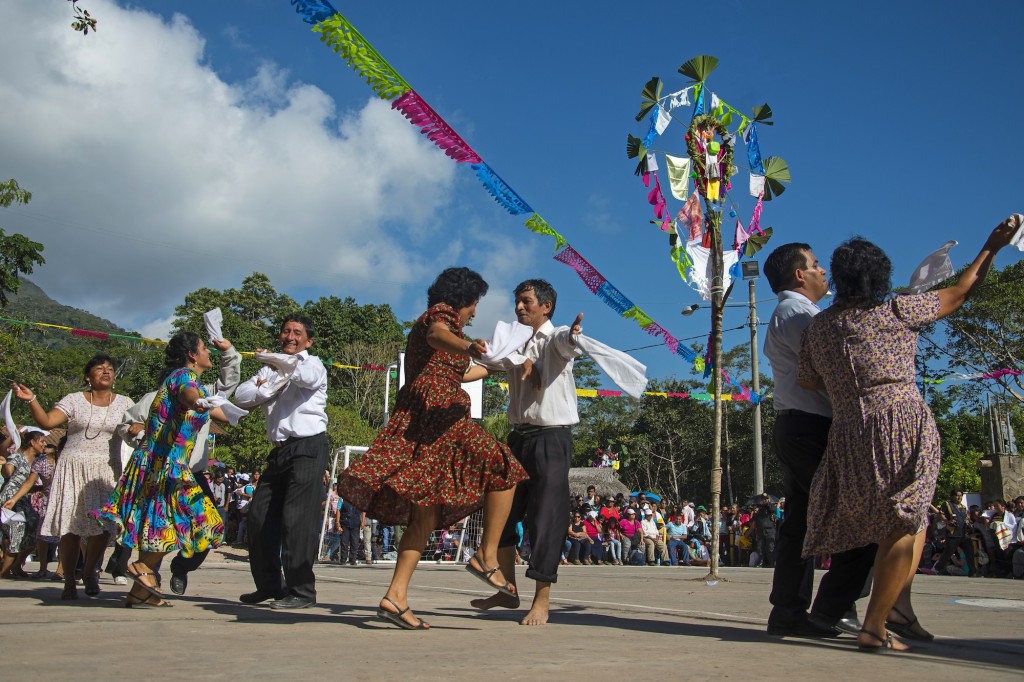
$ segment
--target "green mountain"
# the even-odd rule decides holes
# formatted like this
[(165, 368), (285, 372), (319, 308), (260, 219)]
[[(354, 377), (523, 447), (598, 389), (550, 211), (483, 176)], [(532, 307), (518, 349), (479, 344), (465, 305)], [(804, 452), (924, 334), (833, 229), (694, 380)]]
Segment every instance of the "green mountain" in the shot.
[[(15, 294), (9, 295), (9, 303), (0, 315), (5, 318), (60, 325), (85, 330), (125, 334), (130, 333), (107, 320), (86, 311), (62, 304), (48, 296), (42, 289), (27, 279), (22, 279), (19, 291)], [(32, 340), (40, 341), (48, 347), (57, 348), (89, 341), (75, 338), (65, 331), (53, 330), (41, 332), (42, 338)], [(5, 327), (12, 324), (4, 322)]]

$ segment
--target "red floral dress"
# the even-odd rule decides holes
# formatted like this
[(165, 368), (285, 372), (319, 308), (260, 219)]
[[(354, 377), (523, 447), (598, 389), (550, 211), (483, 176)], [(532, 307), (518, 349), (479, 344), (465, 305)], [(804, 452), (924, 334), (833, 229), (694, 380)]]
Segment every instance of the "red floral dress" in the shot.
[(413, 505), (441, 507), (439, 527), (448, 526), (482, 507), (485, 492), (510, 489), (529, 477), (506, 445), (497, 441), (470, 418), (470, 397), (460, 387), (461, 379), (469, 365), (469, 357), (432, 349), (426, 341), (427, 331), (434, 322), (443, 322), (454, 333), (464, 338), (458, 313), (445, 303), (430, 307), (415, 324), (408, 338), (405, 359), (406, 383), (398, 394), (395, 409), (388, 424), (365, 454), (342, 473), (339, 479), (341, 498), (384, 524), (408, 525)]

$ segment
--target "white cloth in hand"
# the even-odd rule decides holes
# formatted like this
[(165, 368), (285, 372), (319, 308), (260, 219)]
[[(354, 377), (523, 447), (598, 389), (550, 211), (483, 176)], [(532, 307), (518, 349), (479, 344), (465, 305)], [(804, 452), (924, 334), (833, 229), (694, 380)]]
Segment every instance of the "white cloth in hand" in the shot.
[(11, 411), (11, 402), (13, 398), (13, 391), (9, 390), (6, 395), (0, 403), (0, 408), (2, 408), (5, 424), (8, 432), (11, 438), (14, 451), (19, 450), (21, 445), (21, 439), (19, 431), (13, 419)]
[(196, 405), (208, 410), (220, 407), (230, 425), (235, 426), (241, 418), (248, 415), (248, 411), (231, 403), (225, 393), (219, 393), (205, 398), (201, 398), (196, 401)]
[(574, 336), (577, 346), (591, 357), (616, 385), (633, 398), (638, 398), (643, 394), (648, 382), (646, 375), (646, 366), (625, 353), (610, 347), (592, 338), (580, 334)]
[(204, 323), (208, 334), (211, 341), (220, 341), (224, 340), (222, 330), (223, 316), (219, 307), (204, 313)]
[(516, 322), (497, 321), (491, 340), (486, 342), (486, 352), (481, 356), (481, 360), (488, 363), (496, 363), (508, 357), (523, 347), (533, 335), (534, 331), (532, 327)]
[(1013, 215), (1017, 220), (1018, 229), (1011, 241), (1009, 245), (1016, 247), (1019, 251), (1024, 251), (1024, 215), (1017, 213)]
[(256, 353), (255, 356), (258, 361), (274, 369), (276, 373), (263, 387), (263, 391), (272, 396), (284, 388), (300, 363), (300, 357), (281, 353)]
[(915, 270), (910, 279), (910, 285), (904, 293), (911, 294), (919, 294), (927, 291), (944, 280), (952, 276), (955, 272), (948, 254), (950, 250), (959, 243), (951, 239), (925, 258)]

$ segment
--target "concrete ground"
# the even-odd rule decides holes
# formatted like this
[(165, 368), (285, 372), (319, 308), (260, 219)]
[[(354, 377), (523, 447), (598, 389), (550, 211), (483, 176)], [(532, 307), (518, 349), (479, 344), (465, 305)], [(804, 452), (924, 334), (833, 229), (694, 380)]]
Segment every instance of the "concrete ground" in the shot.
[[(61, 602), (59, 583), (0, 580), (0, 631), (4, 679), (108, 680), (118, 678), (231, 680), (354, 679), (502, 679), (640, 679), (665, 674), (686, 678), (792, 679), (794, 673), (818, 678), (867, 679), (878, 674), (933, 680), (1021, 680), (1024, 659), (1024, 581), (919, 576), (915, 584), (915, 604), (922, 623), (937, 635), (935, 643), (919, 644), (908, 654), (868, 655), (858, 651), (852, 636), (829, 641), (769, 638), (765, 633), (771, 570), (724, 568), (718, 585), (704, 584), (705, 568), (564, 566), (554, 590), (555, 606), (550, 624), (536, 628), (517, 625), (523, 611), (476, 612), (467, 601), (488, 592), (460, 566), (423, 564), (414, 577), (409, 603), (434, 627), (428, 632), (402, 631), (375, 618), (375, 609), (391, 575), (391, 566), (317, 566), (319, 604), (305, 611), (285, 612), (239, 604), (238, 595), (253, 589), (244, 551), (227, 548), (213, 552), (201, 570), (191, 576), (187, 594), (167, 609), (127, 609), (121, 604), (128, 587), (115, 586), (104, 574), (100, 597)], [(525, 582), (522, 594), (532, 598), (532, 583)]]

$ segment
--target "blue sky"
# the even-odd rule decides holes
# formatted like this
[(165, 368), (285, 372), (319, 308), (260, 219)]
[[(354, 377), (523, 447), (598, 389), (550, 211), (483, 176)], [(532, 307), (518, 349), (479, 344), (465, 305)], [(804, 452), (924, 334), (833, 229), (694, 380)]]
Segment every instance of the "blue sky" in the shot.
[[(160, 332), (185, 293), (203, 286), (229, 288), (257, 269), (298, 300), (332, 294), (367, 303), (390, 303), (403, 320), (420, 313), (429, 281), (444, 267), (457, 264), (477, 268), (491, 284), (473, 333), (485, 336), (496, 319), (511, 319), (511, 289), (524, 277), (549, 279), (560, 293), (556, 323), (583, 312), (586, 333), (624, 350), (657, 342), (592, 295), (569, 268), (552, 260), (551, 240), (531, 234), (487, 196), (468, 167), (458, 166), (429, 144), (309, 31), (286, 0), (81, 2), (100, 21), (97, 35), (72, 33), (67, 2), (0, 0), (0, 19), (11, 31), (0, 48), (8, 72), (0, 86), (0, 177), (15, 177), (35, 195), (30, 205), (0, 212), (0, 225), (43, 241), (48, 263), (32, 278), (54, 297), (152, 335)], [(678, 276), (624, 148), (627, 132), (641, 137), (647, 128), (634, 122), (644, 82), (658, 74), (669, 92), (686, 84), (675, 69), (692, 56), (711, 53), (722, 60), (707, 86), (742, 112), (768, 101), (776, 125), (758, 128), (762, 153), (785, 157), (794, 178), (785, 195), (765, 205), (762, 224), (776, 228), (768, 249), (787, 241), (807, 241), (825, 263), (837, 243), (857, 233), (881, 244), (894, 260), (895, 284), (904, 283), (921, 258), (950, 238), (962, 243), (952, 253), (956, 266), (971, 260), (992, 225), (1020, 209), (1024, 146), (1018, 128), (1024, 104), (1020, 83), (1024, 5), (1018, 1), (899, 3), (754, 3), (750, 2), (630, 4), (620, 2), (495, 4), (454, 0), (441, 3), (333, 3), (476, 151), (615, 286), (678, 338), (707, 336), (709, 311), (682, 318), (680, 309), (701, 300)], [(695, 376), (688, 366), (661, 346), (635, 351), (652, 377)], [(682, 126), (673, 126), (657, 146), (683, 152)], [(757, 284), (760, 316), (767, 320), (774, 298), (764, 280)], [(728, 308), (725, 328), (745, 323), (746, 308)], [(741, 219), (748, 220), (754, 200), (737, 191)], [(746, 329), (725, 334), (725, 348), (748, 341)], [(1003, 254), (1000, 266), (1020, 256)], [(744, 288), (731, 301), (746, 301)]]

